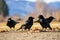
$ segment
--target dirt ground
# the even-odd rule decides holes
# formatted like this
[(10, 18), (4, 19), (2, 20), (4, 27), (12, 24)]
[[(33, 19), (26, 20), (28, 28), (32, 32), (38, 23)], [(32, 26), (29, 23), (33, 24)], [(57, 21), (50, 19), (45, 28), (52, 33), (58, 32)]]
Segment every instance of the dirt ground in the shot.
[(34, 33), (28, 32), (22, 32), (16, 31), (12, 31), (10, 32), (4, 32), (0, 33), (0, 40), (60, 40), (60, 32), (38, 32)]

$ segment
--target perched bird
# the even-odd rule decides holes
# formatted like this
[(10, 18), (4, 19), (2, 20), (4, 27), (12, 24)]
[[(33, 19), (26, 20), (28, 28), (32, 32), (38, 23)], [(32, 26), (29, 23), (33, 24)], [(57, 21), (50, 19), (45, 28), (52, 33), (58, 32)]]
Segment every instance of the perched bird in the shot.
[(11, 29), (12, 27), (15, 28), (15, 25), (18, 23), (20, 23), (13, 20), (10, 18), (9, 18), (7, 22), (7, 27), (8, 25)]
[(44, 18), (44, 16), (43, 15), (39, 15), (38, 19), (39, 18), (40, 19), (34, 22), (39, 22), (44, 30), (45, 27), (47, 29), (48, 28), (52, 30), (51, 26), (50, 28), (50, 23), (51, 23), (54, 18), (55, 20), (55, 18), (51, 16), (48, 18)]
[(33, 20), (34, 18), (30, 16), (26, 22), (26, 23), (21, 26), (18, 30), (24, 28), (26, 31), (26, 29), (30, 30), (30, 28), (31, 28), (33, 24)]

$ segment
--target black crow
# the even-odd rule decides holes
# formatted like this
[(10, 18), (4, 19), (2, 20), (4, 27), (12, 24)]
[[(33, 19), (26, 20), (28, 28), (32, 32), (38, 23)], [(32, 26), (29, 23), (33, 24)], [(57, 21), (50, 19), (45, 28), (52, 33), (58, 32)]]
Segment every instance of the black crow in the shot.
[(43, 15), (39, 15), (38, 19), (39, 17), (39, 20), (35, 22), (39, 22), (41, 25), (43, 29), (48, 27), (48, 28), (52, 30), (51, 26), (50, 28), (50, 22), (55, 18), (51, 16), (48, 18), (44, 18), (44, 16)]
[(30, 16), (26, 22), (26, 23), (21, 26), (18, 30), (24, 28), (26, 31), (26, 29), (30, 30), (30, 28), (31, 28), (33, 24), (33, 20), (34, 18)]
[(12, 27), (15, 28), (15, 25), (18, 23), (20, 23), (13, 20), (10, 18), (9, 18), (7, 22), (7, 27), (8, 25), (11, 29)]

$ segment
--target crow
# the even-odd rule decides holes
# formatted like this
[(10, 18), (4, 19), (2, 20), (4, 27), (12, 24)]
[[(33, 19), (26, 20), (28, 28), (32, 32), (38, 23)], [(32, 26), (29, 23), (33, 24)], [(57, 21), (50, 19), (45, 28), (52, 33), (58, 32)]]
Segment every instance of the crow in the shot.
[(13, 20), (10, 18), (9, 18), (7, 22), (7, 26), (10, 28), (13, 28), (11, 27), (15, 28), (15, 25), (18, 23), (20, 23)]
[(31, 28), (33, 24), (33, 19), (34, 19), (31, 15), (26, 22), (26, 23), (21, 26), (18, 30), (24, 28), (26, 31), (26, 29), (30, 30), (30, 28)]
[(39, 22), (44, 30), (45, 27), (47, 29), (48, 27), (51, 31), (53, 29), (50, 27), (50, 23), (51, 23), (53, 19), (56, 19), (52, 16), (51, 16), (48, 18), (44, 18), (44, 16), (43, 15), (39, 15), (38, 19), (39, 18), (40, 19), (34, 22)]

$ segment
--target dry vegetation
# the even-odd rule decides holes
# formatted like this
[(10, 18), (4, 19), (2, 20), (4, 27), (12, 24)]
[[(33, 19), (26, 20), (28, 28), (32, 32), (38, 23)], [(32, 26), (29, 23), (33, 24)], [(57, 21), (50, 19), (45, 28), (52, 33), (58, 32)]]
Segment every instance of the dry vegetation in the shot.
[[(27, 31), (15, 31), (11, 29), (10, 31), (10, 29), (7, 25), (6, 27), (6, 22), (2, 22), (4, 23), (0, 23), (0, 40), (60, 40), (60, 23), (58, 22), (53, 22), (51, 23), (51, 27), (52, 27), (54, 31), (46, 32), (37, 32), (39, 31), (35, 32)], [(31, 31), (35, 30), (36, 31), (35, 28), (36, 29), (40, 29), (38, 30), (42, 29), (39, 23), (34, 23), (34, 24), (31, 29), (34, 29)], [(19, 28), (23, 23), (20, 22), (20, 23), (15, 26), (15, 30)], [(8, 31), (7, 32), (7, 30), (8, 30)], [(58, 30), (59, 30), (59, 31), (58, 32)], [(4, 33), (4, 31), (5, 31), (5, 32)]]
[[(50, 23), (51, 26), (53, 30), (60, 30), (60, 22), (54, 22)], [(5, 31), (3, 30), (8, 31), (11, 29), (7, 26), (6, 27), (6, 22), (2, 22), (1, 24), (0, 22), (0, 31)], [(42, 28), (40, 24), (38, 23), (34, 23), (32, 27), (31, 26), (31, 30), (35, 30), (36, 29), (41, 30)], [(16, 30), (21, 27), (21, 25), (25, 22), (21, 22), (17, 24), (16, 25), (14, 29), (15, 30)]]

